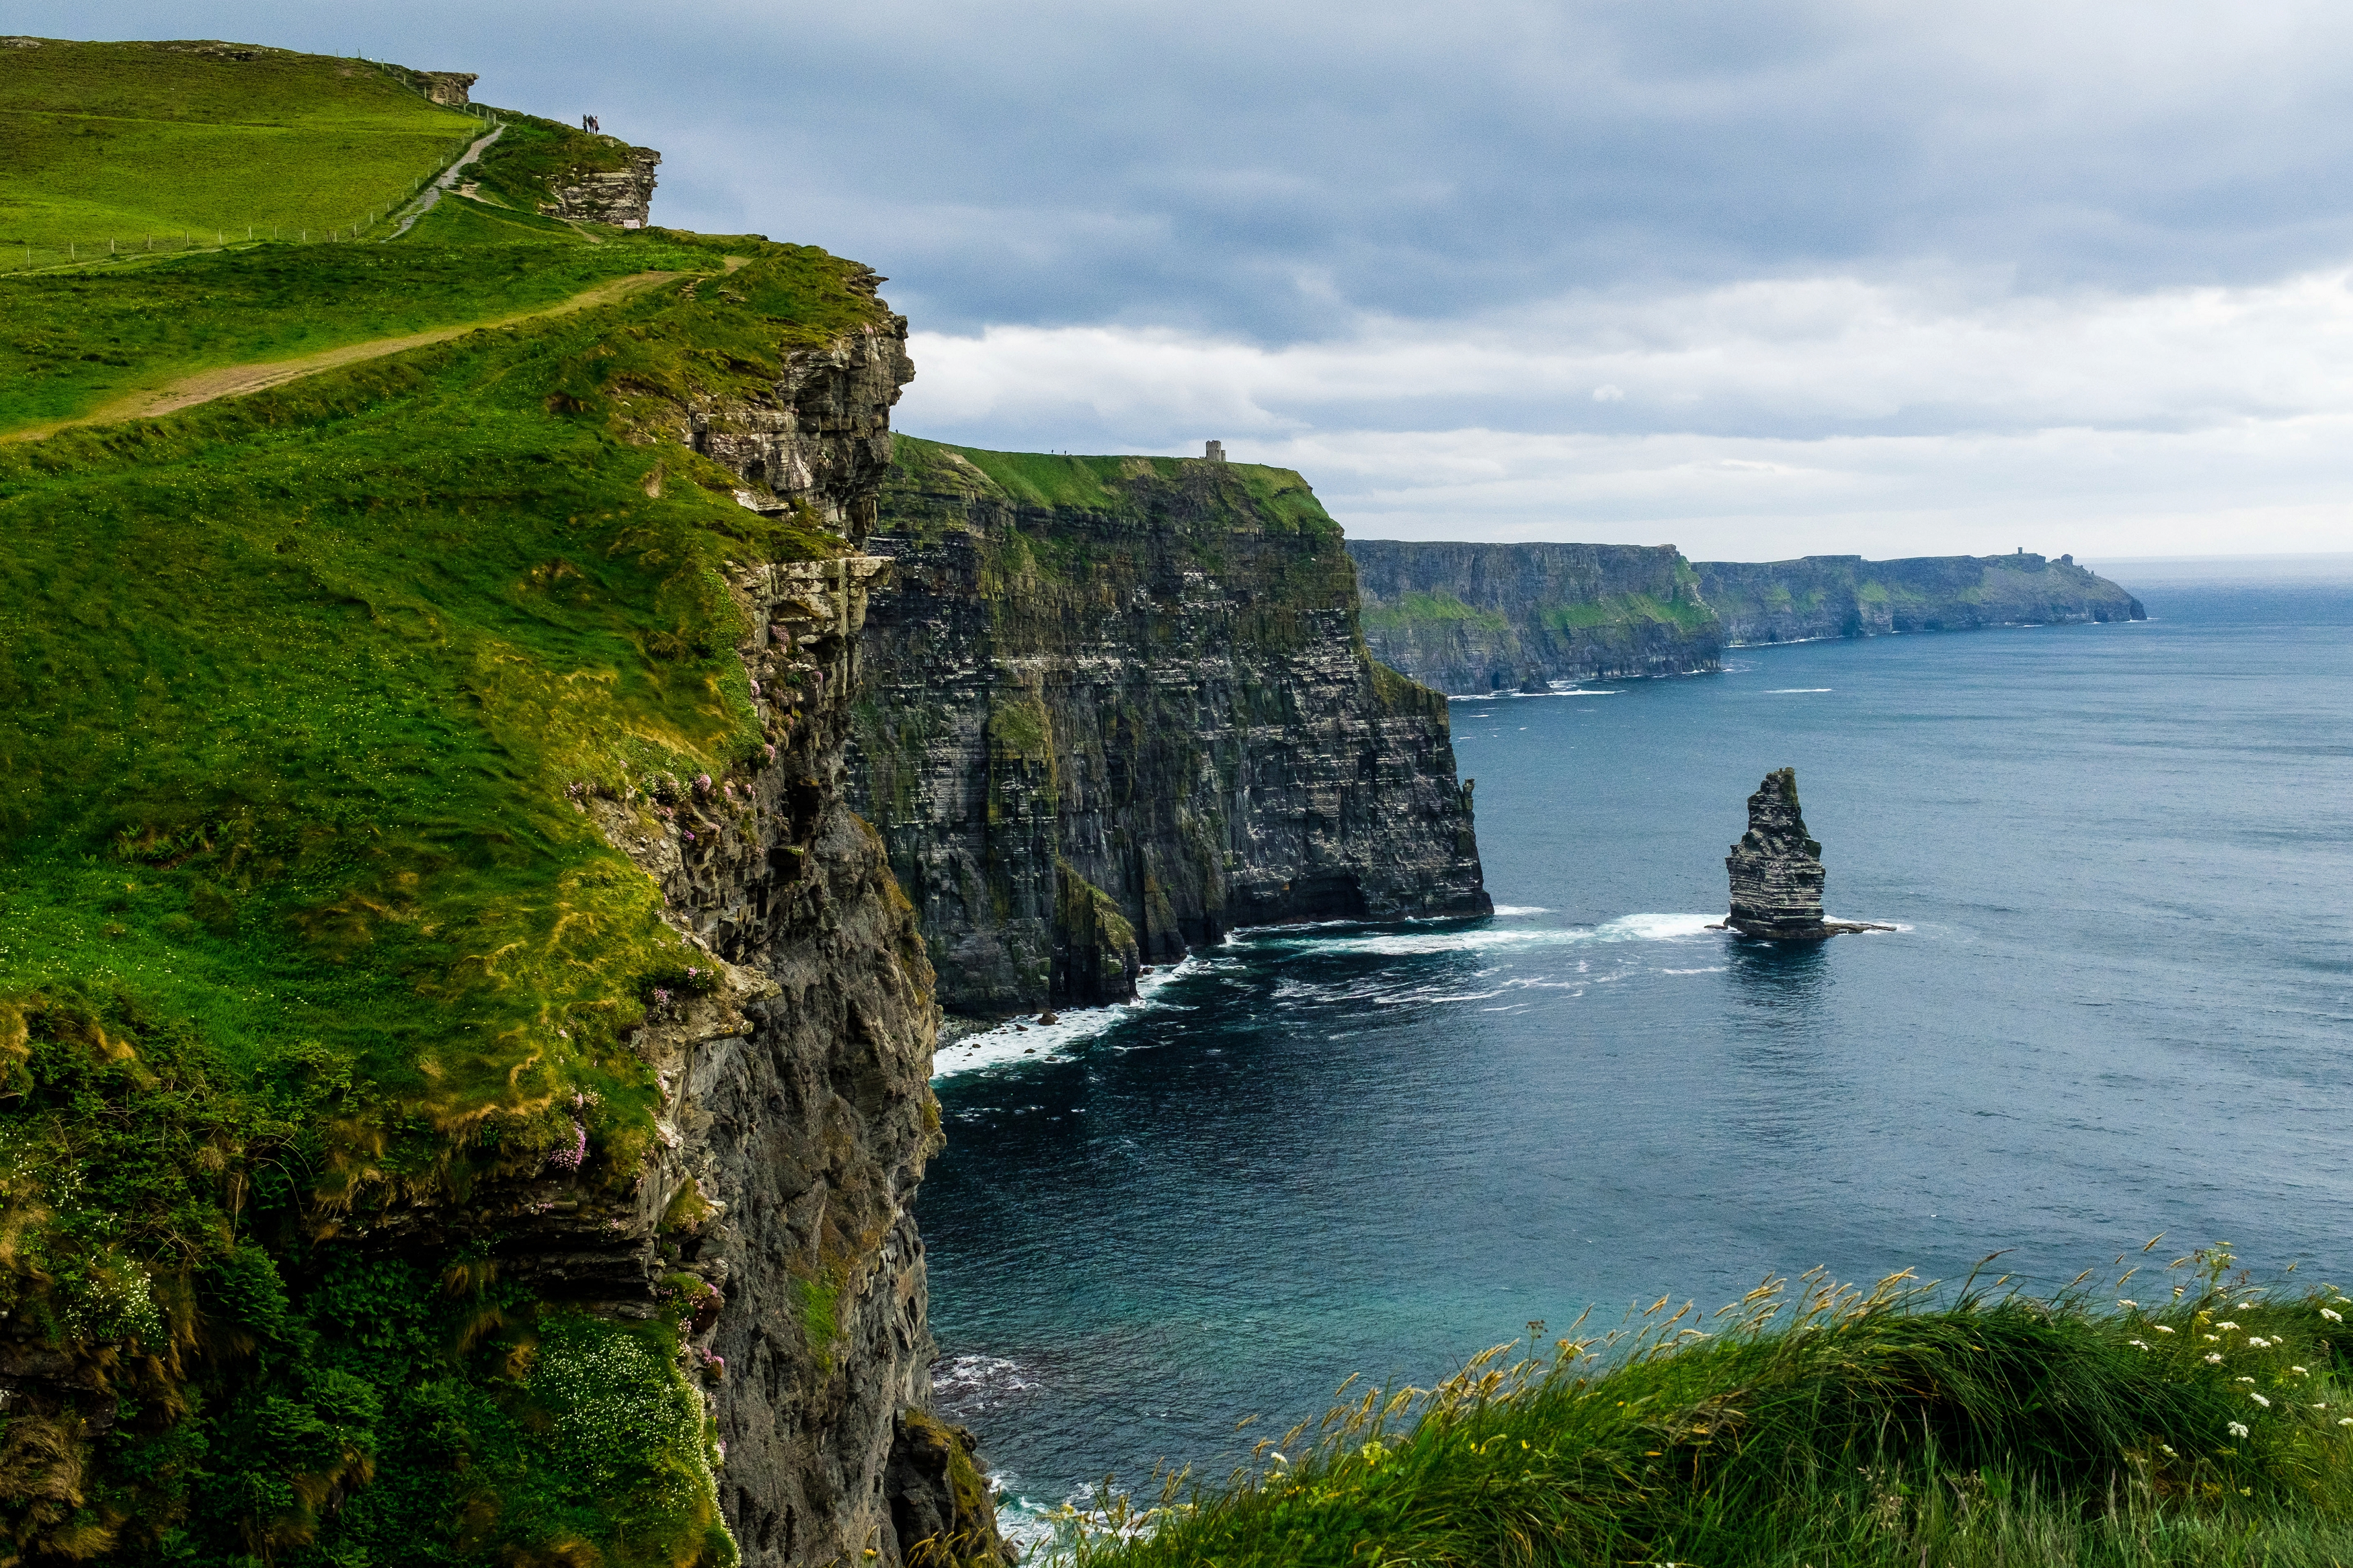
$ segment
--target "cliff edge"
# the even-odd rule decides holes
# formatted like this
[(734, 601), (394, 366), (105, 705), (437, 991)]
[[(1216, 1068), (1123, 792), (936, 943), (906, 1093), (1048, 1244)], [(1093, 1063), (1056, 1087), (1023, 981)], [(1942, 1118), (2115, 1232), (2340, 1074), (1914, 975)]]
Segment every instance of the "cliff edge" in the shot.
[(2146, 610), (2131, 594), (2062, 555), (2054, 561), (2021, 550), (2011, 555), (1912, 558), (1873, 563), (1858, 556), (1816, 556), (1763, 563), (1702, 562), (1695, 565), (1700, 593), (1722, 621), (1725, 641), (1733, 646), (2022, 624), (2082, 625), (2146, 619)]
[(1377, 658), (1453, 695), (1483, 694), (1495, 690), (1542, 691), (1552, 682), (1715, 670), (1723, 633), (1689, 563), (1672, 545), (1500, 544), (1351, 540), (1347, 547), (1357, 569), (1366, 643)]
[(851, 798), (882, 835), (899, 880), (915, 904), (948, 1009), (984, 1016), (1130, 994), (1139, 965), (1169, 962), (1241, 926), (1337, 918), (1388, 919), (1487, 911), (1468, 786), (1458, 782), (1444, 698), (1375, 662), (1359, 631), (1354, 574), (1338, 530), (1295, 473), (1248, 465), (1155, 458), (1062, 458), (954, 447), (901, 437), (871, 550), (894, 565), (871, 612)]
[[(906, 331), (865, 268), (809, 247), (647, 230), (578, 233), (456, 195), (385, 246), (278, 246), (5, 278), (0, 305), (168, 366), (140, 324), (195, 292), (225, 338), (268, 345), (290, 315), (351, 315), (370, 276), (466, 320), (493, 287), (568, 295), (593, 279), (635, 280), (637, 290), (115, 428), (0, 446), (0, 1538), (27, 1561), (589, 1563), (670, 1567), (1001, 1559), (972, 1438), (930, 1415), (925, 1262), (911, 1209), (941, 1125), (928, 1086), (937, 1011), (923, 941), (877, 837), (844, 799), (864, 608), (887, 563), (860, 548), (887, 469)], [(73, 384), (66, 360), (16, 376)]]

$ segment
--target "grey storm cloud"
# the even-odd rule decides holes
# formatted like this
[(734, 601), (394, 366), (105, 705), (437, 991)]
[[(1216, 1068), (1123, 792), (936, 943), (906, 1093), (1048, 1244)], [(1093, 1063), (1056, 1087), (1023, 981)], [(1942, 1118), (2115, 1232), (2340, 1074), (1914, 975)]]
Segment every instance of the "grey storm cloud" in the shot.
[(1332, 333), (1363, 312), (1440, 320), (1584, 288), (1673, 284), (1916, 259), (2012, 268), (2020, 288), (2249, 280), (2337, 258), (2348, 247), (2353, 30), (2326, 8), (2122, 5), (1920, 6), (1693, 0), (1535, 5), (1465, 0), (1441, 5), (707, 5), (672, 9), (607, 3), (62, 5), (18, 0), (12, 26), (71, 34), (180, 35), (194, 29), (481, 72), (486, 100), (564, 118), (585, 110), (668, 153), (661, 211), (673, 222), (815, 241), (881, 266), (920, 325), (956, 331), (996, 321), (1164, 323), (1277, 342)]
[(665, 152), (658, 220), (818, 244), (878, 267), (918, 335), (902, 427), (983, 446), (1169, 451), (1219, 434), (1240, 457), (1300, 463), (1351, 528), (1461, 537), (1664, 537), (1718, 552), (1819, 549), (2008, 548), (2021, 518), (2066, 525), (2069, 541), (2330, 548), (2353, 452), (2353, 8), (2307, 0), (1589, 0), (1423, 4), (710, 4), (672, 9), (601, 0), (318, 5), (260, 0), (15, 1), (10, 28), (68, 37), (223, 37), (479, 72), (484, 101), (603, 126)]

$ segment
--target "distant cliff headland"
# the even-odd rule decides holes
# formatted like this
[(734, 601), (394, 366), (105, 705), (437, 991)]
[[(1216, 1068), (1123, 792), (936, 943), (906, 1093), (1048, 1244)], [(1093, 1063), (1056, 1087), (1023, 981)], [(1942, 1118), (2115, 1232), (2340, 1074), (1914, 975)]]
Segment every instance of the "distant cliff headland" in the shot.
[(2102, 623), (2146, 618), (2131, 594), (2062, 556), (2054, 562), (2038, 554), (1915, 558), (1872, 563), (1858, 556), (1816, 556), (1764, 563), (1689, 562), (1672, 546), (1459, 543), (1350, 541), (1360, 578), (1365, 637), (1374, 658), (1450, 693), (1545, 689), (1553, 681), (1699, 672), (1716, 668), (1724, 647), (1821, 638), (2014, 625)]
[(952, 447), (901, 436), (869, 549), (894, 563), (865, 627), (852, 803), (883, 835), (897, 879), (915, 904), (949, 1011), (989, 1015), (1127, 995), (1141, 964), (1170, 961), (1238, 926), (1320, 919), (1485, 913), (1469, 793), (1458, 784), (1443, 697), (1373, 661), (1357, 629), (1356, 580), (1338, 529), (1295, 472), (1253, 465), (1145, 457), (1070, 458)]

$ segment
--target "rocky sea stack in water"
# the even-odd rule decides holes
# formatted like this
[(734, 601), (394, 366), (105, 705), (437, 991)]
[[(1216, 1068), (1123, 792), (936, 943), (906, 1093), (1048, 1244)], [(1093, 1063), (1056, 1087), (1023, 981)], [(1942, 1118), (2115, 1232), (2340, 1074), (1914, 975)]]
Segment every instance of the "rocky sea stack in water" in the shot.
[(1741, 839), (1732, 847), (1725, 862), (1730, 878), (1731, 905), (1725, 927), (1752, 937), (1774, 940), (1813, 941), (1845, 932), (1894, 929), (1884, 925), (1825, 921), (1821, 903), (1826, 873), (1820, 858), (1821, 845), (1807, 832), (1791, 767), (1767, 774), (1748, 801), (1749, 826)]

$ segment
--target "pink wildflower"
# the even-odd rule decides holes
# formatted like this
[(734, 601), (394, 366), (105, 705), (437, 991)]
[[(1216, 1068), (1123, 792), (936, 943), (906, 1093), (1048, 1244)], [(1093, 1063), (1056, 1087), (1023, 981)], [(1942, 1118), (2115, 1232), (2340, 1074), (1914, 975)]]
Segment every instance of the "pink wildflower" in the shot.
[(671, 994), (668, 990), (658, 987), (652, 991), (652, 998), (658, 1005), (665, 1006), (669, 1005), (671, 1000)]
[(573, 1120), (575, 1134), (575, 1145), (568, 1149), (558, 1149), (550, 1152), (547, 1163), (549, 1166), (569, 1172), (577, 1172), (584, 1162), (587, 1145), (587, 1138), (585, 1126), (576, 1116)]
[(767, 762), (773, 763), (777, 759), (777, 748), (772, 743), (763, 743)]

